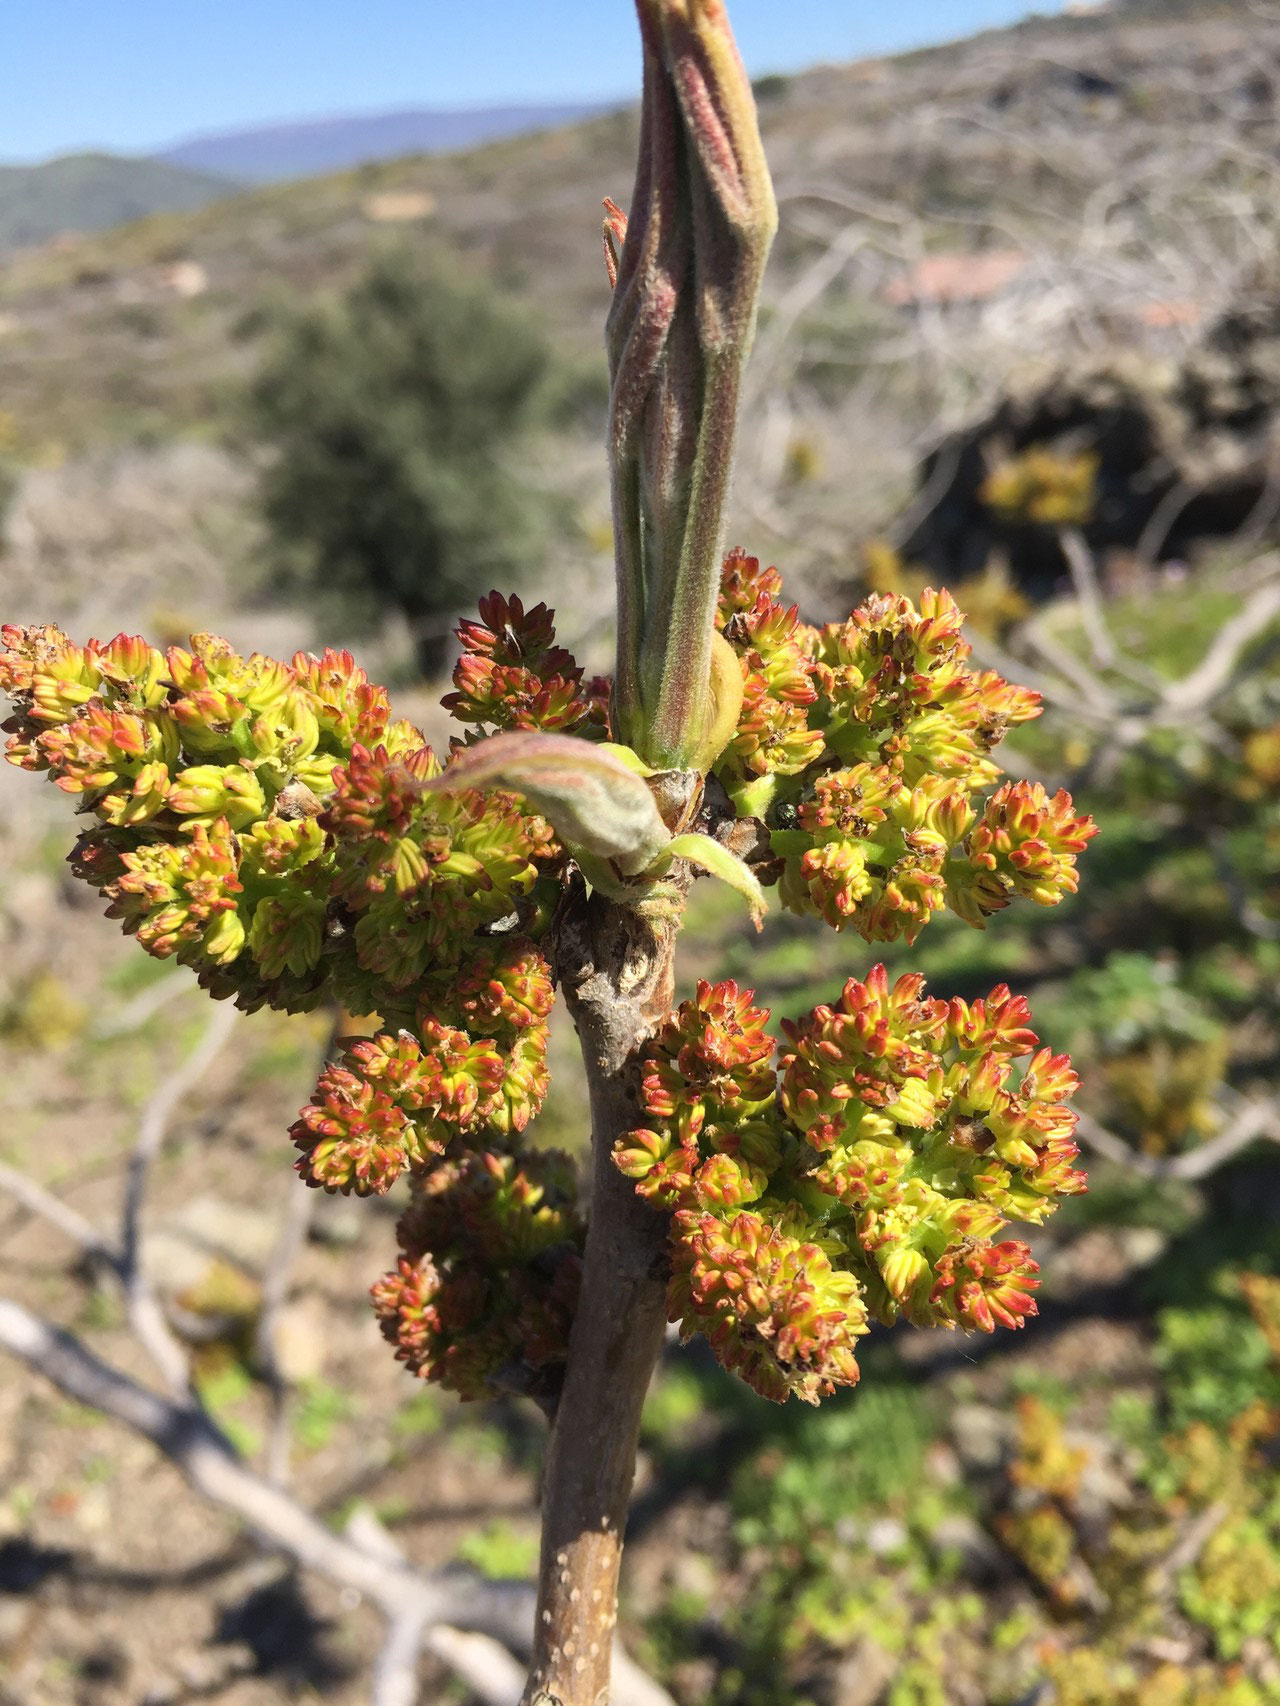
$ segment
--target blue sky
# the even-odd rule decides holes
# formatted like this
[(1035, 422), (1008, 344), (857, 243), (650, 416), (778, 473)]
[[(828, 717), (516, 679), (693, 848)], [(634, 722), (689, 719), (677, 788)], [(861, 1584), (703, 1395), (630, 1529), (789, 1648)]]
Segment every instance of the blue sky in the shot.
[[(629, 0), (150, 0), (0, 0), (0, 162), (35, 160), (86, 146), (138, 153), (194, 133), (285, 119), (417, 105), (448, 106), (629, 95), (637, 77), (635, 25)], [(753, 74), (891, 51), (1012, 21), (1032, 7), (1029, 0), (782, 0), (729, 0), (744, 58)], [(1056, 10), (1061, 0), (1039, 0), (1040, 10)]]

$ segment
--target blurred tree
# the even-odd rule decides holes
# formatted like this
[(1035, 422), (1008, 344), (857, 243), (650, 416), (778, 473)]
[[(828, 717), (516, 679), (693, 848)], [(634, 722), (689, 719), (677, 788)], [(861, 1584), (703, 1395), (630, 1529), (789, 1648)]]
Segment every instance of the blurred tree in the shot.
[(391, 605), (403, 611), (412, 631), (418, 664), (425, 677), (441, 673), (451, 616), (499, 581), (519, 578), (549, 524), (554, 501), (522, 485), (511, 469), (512, 451), (554, 408), (552, 352), (536, 325), (454, 264), (400, 250), (381, 255), (342, 297), (284, 313), (250, 396), (254, 430), (279, 452), (265, 471), (261, 500), (276, 545), (275, 590), (326, 602), (349, 630), (370, 629)]

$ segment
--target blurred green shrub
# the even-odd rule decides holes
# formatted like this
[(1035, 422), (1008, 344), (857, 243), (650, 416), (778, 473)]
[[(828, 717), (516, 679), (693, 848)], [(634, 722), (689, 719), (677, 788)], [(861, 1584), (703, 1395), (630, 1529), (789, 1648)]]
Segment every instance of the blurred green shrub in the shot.
[(1033, 445), (992, 470), (979, 491), (980, 500), (1007, 520), (1050, 526), (1082, 526), (1091, 521), (1096, 504), (1096, 480), (1100, 460), (1092, 451), (1073, 455), (1058, 453), (1045, 446)]
[(469, 1564), (490, 1580), (528, 1579), (536, 1572), (539, 1540), (533, 1531), (518, 1529), (504, 1519), (495, 1519), (481, 1529), (474, 1530), (463, 1536), (456, 1549), (456, 1558)]
[(521, 443), (556, 407), (552, 351), (536, 325), (455, 264), (394, 249), (380, 256), (343, 296), (280, 312), (250, 396), (251, 430), (277, 452), (263, 475), (262, 504), (275, 547), (273, 592), (300, 598), (353, 634), (374, 628), (389, 608), (399, 608), (409, 623), (423, 676), (441, 673), (452, 615), (497, 584), (522, 580), (552, 519), (553, 505), (520, 482), (510, 466)]
[(1071, 984), (1078, 1013), (1088, 1016), (1088, 1034), (1079, 1037), (1077, 1046), (1096, 1055), (1113, 1116), (1123, 1129), (1136, 1135), (1144, 1151), (1159, 1154), (1212, 1133), (1216, 1122), (1213, 1097), (1221, 1085), (1228, 1058), (1226, 1027), (1216, 1020), (1204, 1002), (1178, 983), (1175, 963), (1136, 952), (1116, 952), (1100, 968), (1078, 974)]

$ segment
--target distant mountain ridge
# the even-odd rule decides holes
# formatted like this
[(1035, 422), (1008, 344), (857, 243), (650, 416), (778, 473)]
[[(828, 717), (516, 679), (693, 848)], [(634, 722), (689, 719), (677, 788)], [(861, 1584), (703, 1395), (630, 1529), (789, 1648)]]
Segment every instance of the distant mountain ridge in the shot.
[(68, 231), (93, 233), (158, 212), (191, 212), (239, 188), (226, 178), (156, 159), (120, 157), (97, 152), (64, 156), (38, 165), (0, 166), (0, 251), (36, 244)]
[(160, 151), (153, 158), (168, 165), (215, 174), (247, 183), (265, 183), (343, 170), (367, 162), (387, 160), (411, 154), (449, 152), (574, 123), (610, 109), (608, 103), (562, 103), (455, 109), (413, 108), (274, 124), (195, 136)]

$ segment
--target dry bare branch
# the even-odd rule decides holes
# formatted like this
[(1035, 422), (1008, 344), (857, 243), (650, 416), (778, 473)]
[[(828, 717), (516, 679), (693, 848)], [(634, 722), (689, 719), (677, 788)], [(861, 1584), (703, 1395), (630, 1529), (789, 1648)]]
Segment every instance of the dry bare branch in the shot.
[[(1048, 633), (1040, 617), (1026, 619), (1019, 629), (1019, 638), (1072, 689), (1081, 697), (1067, 697), (1064, 707), (1094, 723), (1101, 721), (1111, 724), (1121, 721), (1123, 710), (1110, 687), (1081, 660)], [(1059, 690), (1054, 696), (1055, 702), (1063, 704), (1063, 694)]]
[(1238, 613), (1221, 626), (1200, 666), (1165, 690), (1157, 715), (1158, 721), (1184, 721), (1196, 717), (1229, 686), (1245, 651), (1274, 624), (1280, 621), (1280, 575), (1257, 589)]
[(1147, 1580), (1148, 1591), (1155, 1595), (1164, 1595), (1173, 1591), (1179, 1575), (1195, 1563), (1212, 1537), (1227, 1519), (1230, 1513), (1229, 1508), (1221, 1502), (1215, 1502), (1186, 1522), (1175, 1544), (1151, 1571)]
[(1080, 614), (1081, 624), (1089, 643), (1093, 664), (1099, 668), (1114, 668), (1118, 661), (1117, 648), (1108, 628), (1094, 558), (1079, 528), (1067, 526), (1058, 530), (1059, 543), (1070, 572)]
[[(525, 1669), (501, 1645), (485, 1635), (461, 1630), (444, 1625), (439, 1625), (426, 1632), (424, 1643), (428, 1651), (448, 1666), (466, 1685), (482, 1706), (518, 1706), (525, 1680)], [(383, 1699), (375, 1695), (375, 1706), (397, 1706), (393, 1696)]]
[(140, 1028), (150, 1019), (180, 996), (191, 993), (201, 993), (199, 984), (190, 972), (177, 971), (169, 973), (143, 990), (123, 1006), (107, 1014), (91, 1027), (90, 1033), (94, 1039), (102, 1040), (127, 1034)]
[[(379, 1608), (396, 1634), (396, 1643), (381, 1669), (387, 1690), (398, 1675), (402, 1692), (376, 1695), (376, 1706), (413, 1706), (417, 1688), (408, 1689), (419, 1649), (431, 1631), (430, 1648), (486, 1700), (502, 1697), (482, 1691), (482, 1680), (495, 1687), (500, 1674), (495, 1645), (524, 1654), (531, 1648), (533, 1593), (527, 1583), (492, 1583), (460, 1570), (426, 1576), (378, 1546), (362, 1546), (350, 1537), (335, 1534), (285, 1492), (254, 1472), (196, 1403), (160, 1396), (103, 1362), (71, 1334), (44, 1321), (10, 1299), (0, 1298), (0, 1346), (65, 1395), (110, 1417), (152, 1442), (203, 1498), (241, 1518), (262, 1541), (339, 1586), (353, 1588)], [(616, 1706), (673, 1706), (670, 1696), (621, 1654), (615, 1661), (614, 1694)], [(443, 1629), (488, 1637), (489, 1645), (453, 1643)], [(408, 1657), (415, 1630), (418, 1648)]]
[(102, 1261), (120, 1276), (120, 1253), (118, 1247), (110, 1242), (84, 1217), (59, 1198), (13, 1167), (0, 1162), (0, 1191), (11, 1198), (30, 1213), (46, 1221), (79, 1247), (82, 1255)]
[(121, 1217), (118, 1269), (131, 1327), (175, 1397), (190, 1392), (189, 1362), (185, 1349), (170, 1329), (162, 1308), (144, 1274), (141, 1261), (141, 1219), (152, 1164), (159, 1153), (171, 1121), (184, 1096), (197, 1084), (231, 1035), (240, 1014), (228, 1004), (217, 1004), (197, 1047), (177, 1069), (167, 1076), (145, 1107), (127, 1167)]
[(282, 1314), (289, 1298), (294, 1267), (305, 1245), (314, 1212), (315, 1195), (296, 1179), (290, 1179), (278, 1234), (262, 1275), (260, 1311), (255, 1334), (255, 1362), (271, 1393), (272, 1416), (267, 1453), (267, 1476), (274, 1484), (283, 1485), (288, 1479), (290, 1439), (290, 1387), (279, 1358), (277, 1338)]
[(1261, 941), (1280, 941), (1280, 922), (1267, 916), (1254, 902), (1250, 896), (1233, 857), (1228, 837), (1219, 826), (1211, 826), (1206, 837), (1218, 876), (1225, 892), (1234, 918), (1239, 926), (1250, 935)]
[(1280, 1143), (1280, 1101), (1267, 1099), (1245, 1104), (1223, 1133), (1214, 1139), (1173, 1157), (1146, 1156), (1084, 1111), (1079, 1112), (1076, 1134), (1084, 1145), (1108, 1161), (1149, 1180), (1194, 1183), (1208, 1177), (1259, 1139)]

